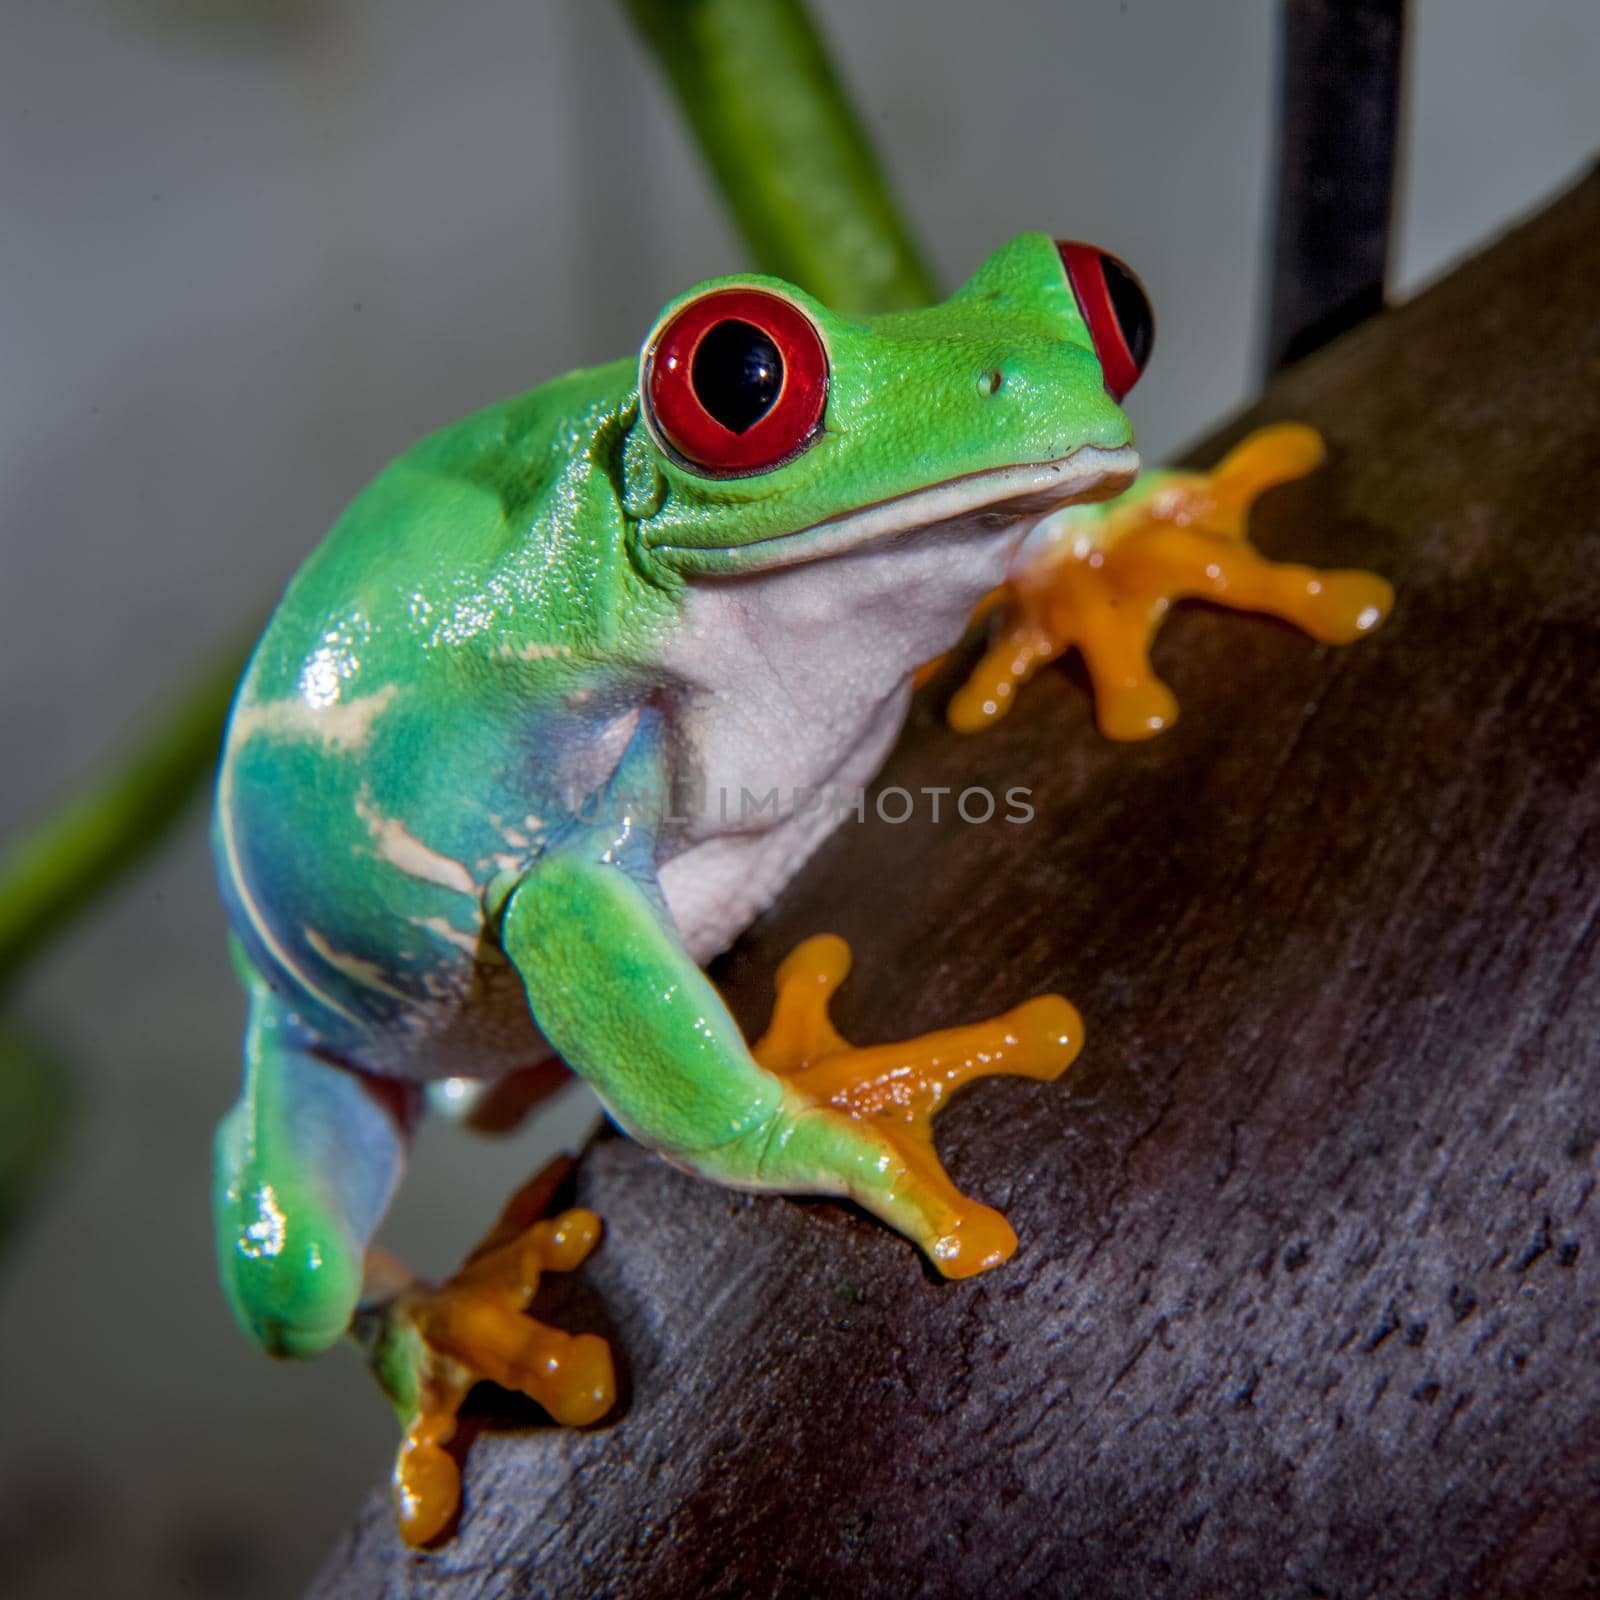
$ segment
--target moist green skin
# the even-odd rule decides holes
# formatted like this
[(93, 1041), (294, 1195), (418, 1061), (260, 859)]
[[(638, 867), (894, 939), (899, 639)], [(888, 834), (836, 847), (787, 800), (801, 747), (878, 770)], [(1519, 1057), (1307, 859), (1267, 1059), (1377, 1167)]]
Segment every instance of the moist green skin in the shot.
[[(991, 257), (954, 297), (928, 310), (850, 320), (776, 279), (742, 276), (696, 286), (753, 285), (786, 295), (814, 319), (829, 353), (830, 381), (823, 433), (806, 452), (767, 474), (716, 482), (673, 461), (641, 418), (636, 357), (570, 374), (448, 427), (405, 452), (356, 499), (290, 584), (242, 679), (221, 762), (214, 825), (216, 858), (251, 1000), (245, 1094), (218, 1136), (218, 1253), (234, 1312), (251, 1336), (280, 1354), (313, 1354), (339, 1335), (359, 1294), (361, 1255), (400, 1174), (406, 1083), (455, 1075), (491, 1077), (555, 1049), (595, 1083), (617, 1121), (653, 1146), (723, 1182), (854, 1195), (926, 1245), (927, 1222), (909, 1214), (865, 1135), (805, 1106), (757, 1064), (681, 943), (657, 876), (678, 843), (666, 823), (667, 797), (684, 768), (679, 634), (693, 593), (766, 541), (795, 535), (897, 497), (998, 469), (1057, 461), (1086, 446), (1115, 451), (1131, 442), (1049, 238), (1025, 234)], [(853, 649), (845, 615), (837, 649)]]

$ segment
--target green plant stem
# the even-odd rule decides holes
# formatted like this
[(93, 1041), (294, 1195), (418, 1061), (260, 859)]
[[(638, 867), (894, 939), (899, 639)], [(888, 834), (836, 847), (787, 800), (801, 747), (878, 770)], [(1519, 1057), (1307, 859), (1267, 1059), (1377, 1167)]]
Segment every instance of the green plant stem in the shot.
[(213, 768), (229, 703), (243, 664), (241, 651), (216, 664), (123, 767), (9, 845), (0, 856), (0, 987), (49, 937), (135, 863), (167, 830), (192, 792)]
[(0, 1023), (0, 1253), (5, 1249), (54, 1163), (69, 1132), (74, 1096), (72, 1081), (60, 1062), (41, 1043)]
[(862, 314), (923, 305), (935, 298), (935, 288), (803, 0), (622, 0), (658, 60), (759, 267), (797, 283), (837, 310)]

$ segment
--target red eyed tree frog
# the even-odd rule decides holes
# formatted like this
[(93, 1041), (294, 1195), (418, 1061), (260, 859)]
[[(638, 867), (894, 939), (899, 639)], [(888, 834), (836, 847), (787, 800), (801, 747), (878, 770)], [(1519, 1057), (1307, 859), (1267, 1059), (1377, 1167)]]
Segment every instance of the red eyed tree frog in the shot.
[(544, 1327), (523, 1313), (541, 1270), (575, 1267), (599, 1236), (587, 1211), (542, 1220), (551, 1185), (530, 1186), (454, 1280), (428, 1287), (370, 1251), (428, 1085), (513, 1083), (552, 1055), (586, 1078), (621, 1129), (694, 1173), (735, 1187), (850, 1197), (917, 1244), (947, 1278), (1003, 1263), (1017, 1243), (1002, 1215), (956, 1191), (935, 1156), (928, 1121), (951, 1088), (984, 1072), (1055, 1077), (1077, 1053), (1082, 1030), (1070, 1004), (1048, 995), (982, 1024), (895, 1046), (852, 1049), (826, 1020), (849, 955), (838, 939), (809, 940), (783, 967), (772, 1029), (750, 1046), (700, 968), (767, 906), (845, 812), (815, 797), (856, 791), (875, 773), (902, 725), (917, 668), (953, 644), (1033, 529), (1040, 556), (1013, 579), (998, 642), (956, 709), (965, 727), (993, 718), (1033, 665), (1075, 642), (1134, 732), (1153, 731), (1171, 710), (1140, 676), (1144, 641), (1172, 593), (1227, 589), (1215, 572), (1221, 542), (1242, 604), (1299, 613), (1330, 637), (1362, 632), (1388, 604), (1378, 579), (1271, 568), (1241, 543), (1238, 514), (1255, 487), (1306, 466), (1274, 445), (1218, 480), (1164, 480), (1122, 514), (1063, 511), (1126, 491), (1140, 466), (1119, 401), (1148, 357), (1152, 315), (1133, 274), (1103, 252), (1028, 233), (998, 251), (943, 305), (865, 319), (842, 318), (789, 284), (759, 275), (712, 279), (667, 305), (636, 357), (568, 375), (434, 434), (396, 460), (357, 498), (290, 584), (247, 669), (231, 715), (218, 779), (213, 842), (248, 1004), (244, 1091), (216, 1137), (214, 1191), (221, 1279), (240, 1326), (271, 1354), (308, 1358), (356, 1327), (408, 1428), (395, 1476), (403, 1536), (425, 1544), (449, 1526), (460, 1488), (449, 1444), (457, 1405), (479, 1376), (526, 1391), (564, 1423), (595, 1421), (613, 1401), (605, 1342)]

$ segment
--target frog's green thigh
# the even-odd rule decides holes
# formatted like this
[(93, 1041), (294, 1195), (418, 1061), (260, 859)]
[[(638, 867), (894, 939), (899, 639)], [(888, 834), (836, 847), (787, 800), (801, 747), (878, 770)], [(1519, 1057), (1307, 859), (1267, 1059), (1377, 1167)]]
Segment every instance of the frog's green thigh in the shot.
[(268, 1354), (306, 1358), (325, 1351), (345, 1333), (361, 1294), (365, 1247), (383, 1215), (402, 1169), (406, 1144), (396, 1097), (364, 1076), (317, 1057), (260, 977), (251, 974), (243, 1094), (219, 1127), (215, 1143), (213, 1193), (221, 1278), (237, 1322)]
[[(961, 1278), (1007, 1259), (1017, 1240), (1002, 1215), (963, 1196), (944, 1173), (929, 1141), (908, 1122), (839, 1108), (853, 1103), (845, 1090), (816, 1095), (803, 1088), (804, 1072), (787, 1076), (759, 1065), (720, 998), (660, 915), (650, 895), (622, 869), (572, 853), (546, 857), (522, 881), (508, 902), (502, 925), (503, 946), (523, 977), (536, 1021), (570, 1066), (590, 1081), (623, 1129), (678, 1163), (729, 1186), (848, 1196), (920, 1245), (944, 1275)], [(940, 1067), (946, 1087), (986, 1069), (1055, 1076), (1077, 1050), (1059, 1030), (1050, 1045), (1032, 1038), (1034, 1065), (1018, 1065), (1021, 1048), (1005, 1066), (959, 1068), (950, 1058)], [(886, 1048), (852, 1053), (839, 1041), (841, 1052), (866, 1064), (851, 1088), (884, 1080)]]

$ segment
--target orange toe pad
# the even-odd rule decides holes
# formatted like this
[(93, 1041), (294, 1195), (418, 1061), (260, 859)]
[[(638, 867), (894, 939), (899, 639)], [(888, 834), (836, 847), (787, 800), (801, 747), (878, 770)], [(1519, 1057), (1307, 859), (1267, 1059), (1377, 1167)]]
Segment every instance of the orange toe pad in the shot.
[(597, 1421), (615, 1402), (615, 1380), (609, 1346), (595, 1334), (572, 1336), (536, 1321), (525, 1313), (544, 1271), (571, 1271), (587, 1257), (599, 1240), (602, 1225), (593, 1212), (578, 1208), (539, 1221), (571, 1164), (558, 1160), (516, 1194), (489, 1235), (454, 1276), (438, 1287), (412, 1280), (386, 1307), (386, 1332), (378, 1362), (380, 1379), (409, 1419), (392, 1476), (400, 1532), (408, 1544), (422, 1547), (437, 1538), (455, 1518), (460, 1496), (460, 1467), (449, 1449), (460, 1407), (475, 1384), (485, 1379), (533, 1398), (560, 1424), (581, 1425)]
[(932, 1120), (954, 1091), (977, 1078), (1006, 1074), (1049, 1080), (1062, 1074), (1081, 1048), (1084, 1029), (1075, 1007), (1058, 995), (1041, 996), (984, 1022), (933, 1032), (908, 1041), (865, 1047), (854, 1047), (837, 1032), (828, 1015), (829, 1002), (851, 967), (849, 945), (835, 935), (820, 935), (798, 945), (780, 966), (773, 1014), (767, 1033), (751, 1048), (759, 1064), (789, 1080), (816, 1101), (873, 1124), (896, 1153), (910, 1181), (920, 1191), (925, 1215), (946, 1220), (920, 1241), (943, 1276), (960, 1279), (1001, 1263), (1015, 1251), (1017, 1239), (1002, 1215), (960, 1193), (948, 1177), (934, 1147)]
[(997, 612), (988, 651), (949, 705), (948, 720), (959, 731), (976, 731), (1006, 714), (1018, 688), (1043, 666), (1075, 647), (1081, 652), (1093, 685), (1099, 726), (1107, 736), (1121, 740), (1145, 739), (1170, 726), (1177, 716), (1177, 701), (1150, 668), (1149, 645), (1175, 598), (1201, 598), (1235, 609), (1263, 612), (1290, 622), (1323, 643), (1347, 643), (1377, 628), (1393, 604), (1389, 583), (1363, 570), (1328, 571), (1266, 560), (1248, 543), (1246, 525), (1250, 506), (1269, 486), (1309, 473), (1324, 457), (1320, 437), (1307, 426), (1286, 423), (1256, 430), (1207, 474), (1165, 474), (1110, 505), (1069, 509), (1062, 536), (1014, 569), (1005, 587), (982, 608)]

